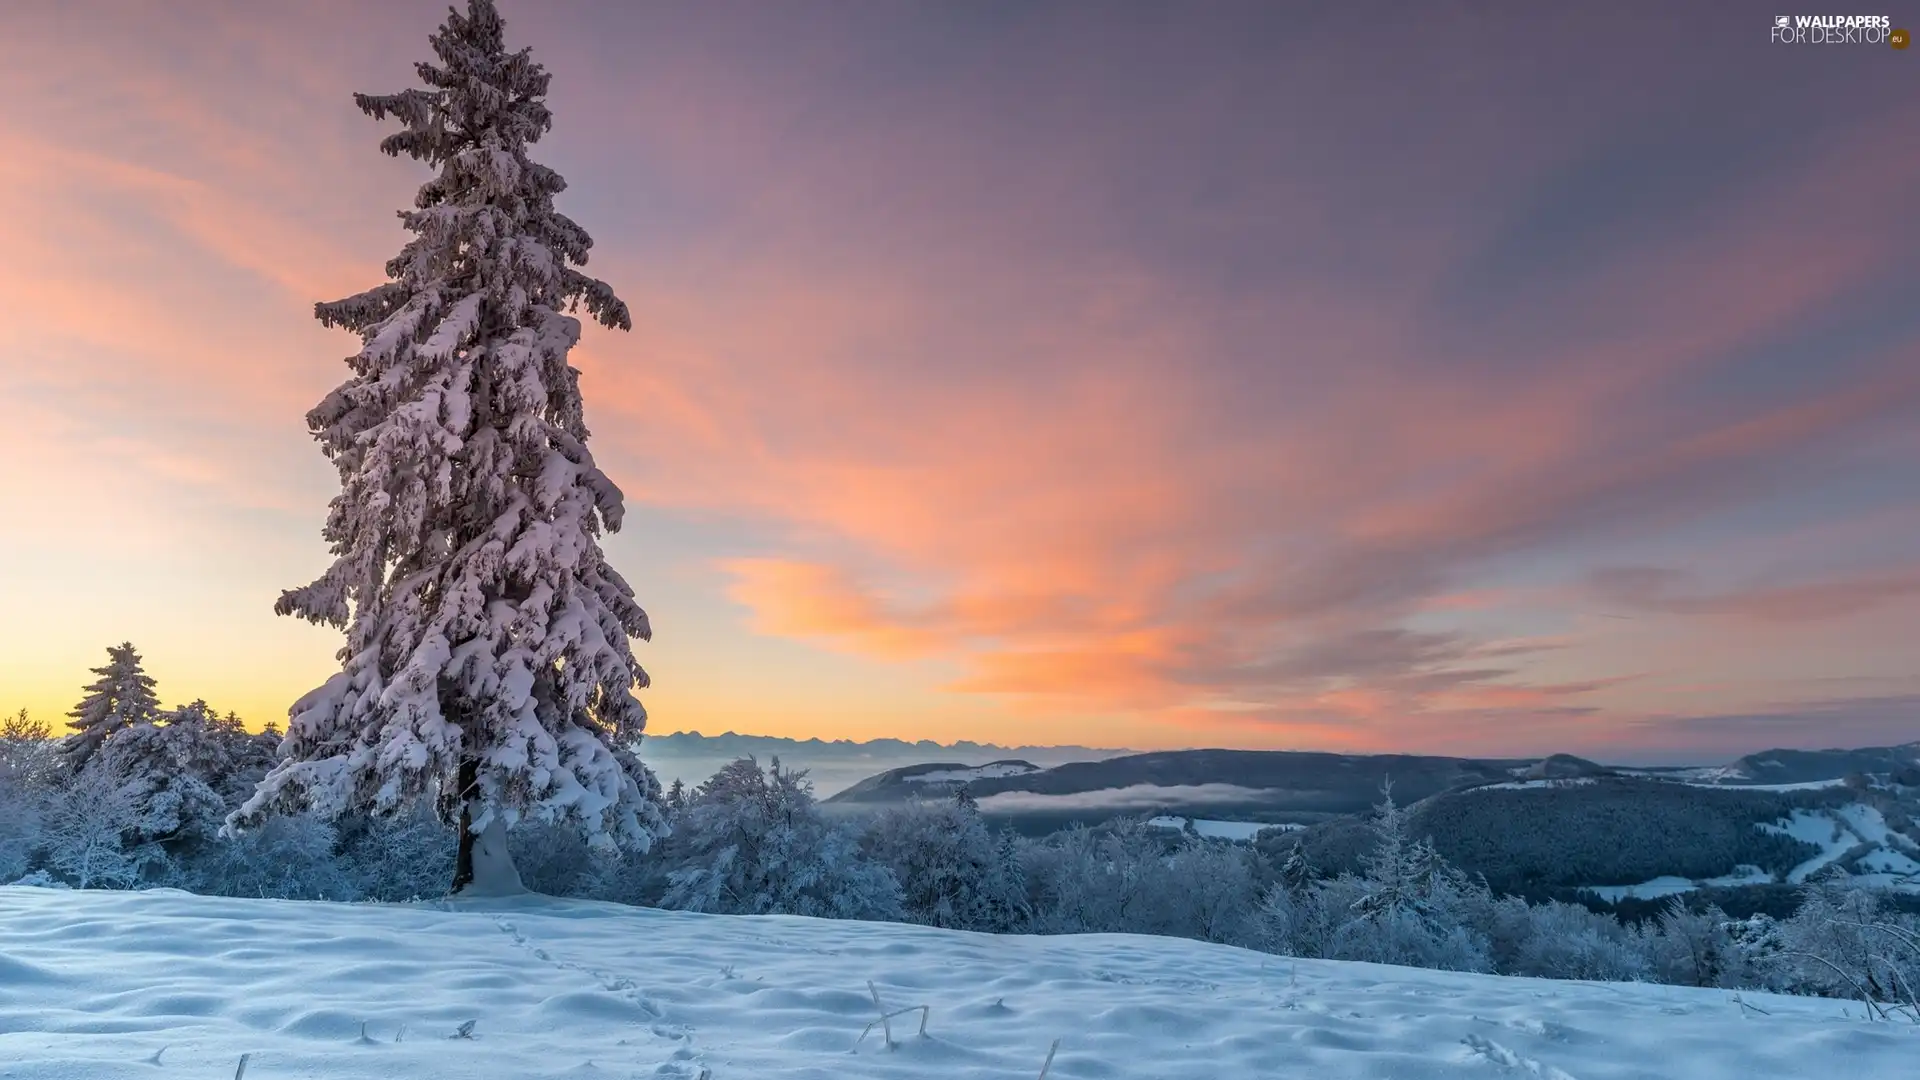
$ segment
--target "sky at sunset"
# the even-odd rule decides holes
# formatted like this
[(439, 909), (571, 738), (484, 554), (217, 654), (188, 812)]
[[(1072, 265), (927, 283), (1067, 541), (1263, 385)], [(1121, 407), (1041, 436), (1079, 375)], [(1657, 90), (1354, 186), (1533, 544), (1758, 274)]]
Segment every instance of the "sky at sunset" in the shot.
[[(1764, 747), (1886, 744), (1920, 736), (1920, 49), (1772, 45), (1757, 5), (1406, 4), (500, 0), (510, 37), (553, 71), (554, 130), (533, 152), (572, 182), (559, 206), (596, 238), (591, 265), (634, 309), (631, 334), (589, 327), (576, 354), (599, 462), (628, 495), (627, 524), (606, 548), (653, 617), (651, 730), (1076, 744), (1583, 754), (1613, 761), (1713, 759)], [(303, 424), (357, 343), (313, 320), (311, 306), (378, 283), (423, 167), (386, 157), (349, 95), (406, 88), (444, 3), (7, 1), (0, 53), (0, 708), (60, 717), (112, 642), (135, 641), (169, 705), (199, 696), (261, 724), (332, 672), (339, 633), (272, 614), (274, 598), (327, 566), (319, 525), (338, 481)]]

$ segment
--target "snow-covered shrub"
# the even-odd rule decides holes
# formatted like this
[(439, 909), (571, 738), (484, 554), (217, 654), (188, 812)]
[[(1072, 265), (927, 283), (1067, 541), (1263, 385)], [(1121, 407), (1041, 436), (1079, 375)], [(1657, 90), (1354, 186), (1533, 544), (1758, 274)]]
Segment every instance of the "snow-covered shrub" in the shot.
[(1254, 941), (1261, 933), (1255, 910), (1260, 893), (1253, 853), (1238, 845), (1147, 828), (1142, 820), (1108, 822), (1096, 829), (1073, 828), (1028, 845), (1025, 864), (1035, 908), (1031, 927), (1042, 933), (1131, 932), (1237, 943)]
[(55, 761), (50, 728), (43, 723), (32, 721), (24, 709), (14, 716), (0, 720), (0, 881), (10, 881), (28, 872), (31, 856), (39, 842), (47, 800), (51, 797)]
[(843, 828), (821, 818), (804, 772), (782, 769), (777, 759), (764, 771), (751, 757), (735, 760), (694, 791), (661, 852), (664, 875), (658, 902), (664, 907), (720, 913), (782, 913), (845, 918), (890, 919), (900, 915), (899, 885), (885, 867), (863, 858), (856, 838)]
[(1032, 845), (1027, 862), (1030, 889), (1038, 901), (1033, 922), (1035, 931), (1050, 933), (1125, 932), (1143, 922), (1145, 884), (1141, 880), (1143, 868), (1166, 855), (1166, 841), (1133, 822), (1111, 822), (1095, 829), (1078, 826), (1050, 835)]
[(54, 877), (45, 870), (37, 870), (8, 883), (14, 886), (59, 889), (70, 889), (71, 887)]
[(1890, 911), (1878, 891), (1852, 886), (1840, 874), (1809, 884), (1797, 913), (1779, 923), (1779, 951), (1773, 958), (1775, 977), (1782, 989), (1855, 999), (1883, 1005), (1907, 1006), (1920, 1012), (1920, 919)]
[(164, 861), (164, 855), (154, 845), (140, 843), (132, 831), (138, 808), (110, 769), (95, 767), (83, 769), (48, 805), (42, 841), (48, 867), (78, 888), (129, 888), (138, 882), (144, 870)]
[(27, 872), (31, 854), (41, 840), (43, 804), (37, 792), (28, 791), (25, 787), (0, 774), (0, 881), (12, 880)]
[(577, 830), (559, 825), (531, 822), (512, 830), (509, 838), (515, 864), (526, 887), (535, 892), (552, 896), (596, 896), (604, 891), (616, 861), (611, 855), (594, 849)]
[(1603, 981), (1635, 981), (1648, 976), (1649, 962), (1640, 947), (1640, 939), (1614, 917), (1599, 914), (1577, 905), (1553, 901), (1531, 908), (1531, 932), (1520, 946), (1510, 968), (1502, 969), (1505, 974), (1552, 978)]
[(1537, 930), (1533, 907), (1518, 896), (1497, 896), (1485, 888), (1475, 888), (1461, 898), (1460, 910), (1463, 921), (1479, 936), (1487, 942), (1488, 954), (1493, 970), (1500, 973), (1512, 974), (1522, 965), (1521, 956)]
[(1331, 959), (1361, 961), (1446, 970), (1484, 972), (1493, 970), (1487, 941), (1459, 917), (1460, 909), (1447, 886), (1437, 886), (1421, 907), (1380, 905), (1366, 878), (1345, 875), (1319, 887), (1330, 914), (1343, 911), (1346, 917), (1333, 930), (1318, 955)]
[(362, 899), (401, 902), (445, 896), (455, 856), (455, 838), (451, 829), (439, 821), (430, 808), (418, 805), (411, 812), (388, 818), (349, 817), (338, 822), (341, 855)]
[(134, 810), (127, 825), (137, 843), (165, 842), (172, 855), (184, 858), (214, 839), (228, 806), (207, 778), (217, 775), (224, 755), (220, 746), (204, 726), (204, 713), (188, 706), (169, 715), (165, 723), (139, 722), (117, 732), (82, 769), (83, 774), (103, 774), (107, 781), (118, 785)]
[(1649, 978), (1672, 985), (1737, 988), (1757, 985), (1756, 973), (1732, 935), (1733, 920), (1715, 906), (1696, 912), (1678, 898), (1671, 900), (1658, 918), (1642, 926), (1637, 937), (1649, 967)]
[(1034, 913), (1026, 867), (1027, 842), (1009, 828), (1001, 831), (996, 840), (994, 861), (985, 885), (982, 912), (987, 924), (977, 929), (1002, 933), (1022, 932), (1030, 926)]
[(32, 718), (24, 707), (13, 715), (0, 719), (0, 776), (8, 779), (18, 790), (22, 787), (44, 791), (53, 787), (62, 775), (59, 751), (60, 744), (48, 723)]
[(868, 855), (889, 869), (901, 887), (904, 915), (909, 921), (945, 928), (988, 929), (1003, 918), (1012, 898), (992, 895), (996, 887), (1009, 888), (997, 873), (1001, 857), (994, 838), (975, 807), (959, 799), (917, 801), (883, 811), (868, 820), (861, 843)]
[(1223, 944), (1247, 944), (1255, 936), (1254, 910), (1259, 894), (1256, 870), (1250, 852), (1241, 845), (1222, 840), (1186, 836), (1179, 848), (1162, 863), (1169, 886), (1157, 932)]
[(336, 833), (331, 823), (312, 814), (282, 816), (266, 822), (260, 828), (209, 846), (176, 872), (179, 885), (203, 894), (266, 898), (347, 901), (359, 898), (359, 889), (345, 862), (336, 855)]

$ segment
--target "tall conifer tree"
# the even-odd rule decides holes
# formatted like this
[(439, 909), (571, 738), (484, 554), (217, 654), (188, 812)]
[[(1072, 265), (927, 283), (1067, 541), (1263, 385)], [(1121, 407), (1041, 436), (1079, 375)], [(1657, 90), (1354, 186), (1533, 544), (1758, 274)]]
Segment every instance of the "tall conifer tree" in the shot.
[(549, 130), (548, 75), (526, 50), (507, 51), (501, 19), (491, 0), (470, 0), (429, 38), (436, 60), (415, 65), (423, 87), (385, 96), (355, 95), (362, 112), (403, 125), (380, 144), (384, 153), (414, 158), (435, 170), (401, 220), (413, 237), (386, 267), (389, 281), (354, 297), (315, 306), (319, 321), (360, 335), (350, 378), (308, 414), (309, 426), (342, 480), (323, 530), (336, 560), (316, 582), (283, 595), (275, 610), (346, 630), (341, 671), (292, 706), (283, 759), (229, 823), (241, 828), (278, 809), (394, 814), (431, 795), (461, 834), (453, 890), (518, 888), (505, 843), (505, 827), (524, 816), (573, 824), (593, 842), (642, 849), (664, 828), (653, 777), (632, 754), (646, 717), (633, 691), (648, 684), (628, 639), (650, 637), (649, 621), (625, 580), (606, 563), (597, 539), (622, 523), (622, 496), (588, 452), (578, 373), (567, 361), (582, 325), (567, 313), (582, 308), (605, 327), (631, 329), (629, 312), (607, 284), (582, 274), (591, 238), (553, 206), (563, 177), (528, 158), (528, 148)]

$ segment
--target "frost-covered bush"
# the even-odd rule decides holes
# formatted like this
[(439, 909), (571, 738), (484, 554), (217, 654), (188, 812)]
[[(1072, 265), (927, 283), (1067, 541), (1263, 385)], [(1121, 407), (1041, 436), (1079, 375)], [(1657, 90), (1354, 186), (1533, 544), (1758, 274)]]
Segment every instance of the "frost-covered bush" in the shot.
[(1674, 985), (1738, 988), (1757, 985), (1758, 976), (1751, 961), (1736, 941), (1733, 930), (1735, 923), (1720, 909), (1710, 906), (1698, 911), (1690, 909), (1680, 898), (1672, 899), (1658, 917), (1642, 925), (1638, 934), (1639, 947), (1647, 961), (1650, 979)]
[(1641, 948), (1641, 939), (1616, 919), (1573, 904), (1549, 902), (1530, 909), (1530, 932), (1521, 944), (1506, 974), (1565, 979), (1605, 981), (1633, 981), (1645, 978), (1650, 970), (1648, 960)]
[(917, 801), (883, 811), (868, 822), (861, 843), (867, 854), (889, 869), (900, 885), (904, 915), (909, 921), (937, 927), (986, 930), (1006, 927), (1010, 912), (1025, 898), (1012, 895), (1016, 887), (1024, 895), (1024, 881), (1017, 883), (1003, 870), (1002, 850), (970, 799)]
[(1031, 927), (1043, 933), (1118, 932), (1157, 934), (1232, 943), (1253, 942), (1260, 934), (1255, 911), (1260, 892), (1252, 852), (1241, 846), (1189, 836), (1172, 836), (1136, 821), (1119, 821), (1094, 829), (1074, 828), (1046, 838), (1030, 846), (1024, 863), (1034, 910)]
[(455, 838), (451, 829), (439, 821), (431, 810), (423, 806), (390, 818), (347, 818), (339, 823), (340, 851), (362, 899), (401, 902), (445, 896), (455, 856)]
[(129, 888), (136, 884), (149, 866), (164, 865), (165, 857), (156, 845), (140, 843), (135, 834), (138, 807), (111, 770), (87, 767), (49, 802), (41, 841), (46, 867), (77, 888)]
[(53, 784), (55, 760), (51, 729), (43, 723), (31, 721), (23, 708), (17, 715), (0, 720), (0, 881), (11, 881), (26, 873), (43, 828), (43, 817)]
[(1853, 999), (1910, 1009), (1920, 1021), (1920, 918), (1892, 912), (1878, 892), (1851, 887), (1840, 877), (1830, 877), (1808, 885), (1802, 905), (1791, 918), (1778, 923), (1777, 951), (1770, 957), (1771, 974), (1779, 989)]
[(1320, 887), (1321, 898), (1336, 919), (1343, 911), (1347, 917), (1336, 925), (1319, 955), (1328, 958), (1460, 971), (1484, 972), (1493, 970), (1487, 941), (1457, 916), (1458, 909), (1438, 896), (1429, 899), (1436, 901), (1422, 911), (1407, 907), (1371, 907), (1368, 902), (1375, 896), (1365, 878), (1344, 876)]
[(534, 892), (556, 896), (591, 896), (603, 892), (606, 886), (605, 879), (614, 862), (605, 853), (594, 850), (577, 830), (559, 825), (531, 822), (512, 830), (509, 839), (514, 861), (524, 885)]
[(346, 901), (358, 899), (361, 891), (347, 862), (336, 854), (336, 833), (331, 823), (311, 814), (277, 817), (258, 828), (226, 841), (214, 843), (176, 871), (179, 886), (205, 894), (245, 897)]
[(1146, 922), (1151, 868), (1167, 855), (1166, 839), (1134, 822), (1112, 822), (1095, 829), (1076, 827), (1051, 835), (1034, 844), (1027, 860), (1029, 887), (1037, 901), (1033, 928), (1042, 933), (1125, 932)]
[(208, 730), (203, 702), (170, 713), (164, 724), (148, 721), (129, 725), (111, 737), (83, 768), (82, 775), (102, 775), (120, 788), (134, 810), (129, 824), (135, 843), (166, 843), (170, 854), (181, 858), (213, 841), (228, 807), (214, 787), (228, 756), (217, 735)]
[(696, 911), (751, 914), (778, 913), (847, 918), (886, 919), (900, 917), (900, 887), (887, 868), (862, 857), (857, 840), (847, 829), (821, 818), (804, 772), (783, 769), (777, 760), (765, 771), (751, 757), (735, 760), (695, 790), (674, 822), (671, 839), (661, 850), (664, 864), (656, 884), (660, 906)]
[(45, 870), (36, 870), (7, 884), (15, 886), (60, 889), (70, 889), (68, 885), (54, 877)]

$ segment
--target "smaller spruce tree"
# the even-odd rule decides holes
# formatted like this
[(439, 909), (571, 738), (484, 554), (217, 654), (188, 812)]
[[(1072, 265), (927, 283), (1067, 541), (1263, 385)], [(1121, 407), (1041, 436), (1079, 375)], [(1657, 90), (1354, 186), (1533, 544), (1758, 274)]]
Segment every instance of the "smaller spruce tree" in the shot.
[(85, 688), (86, 696), (68, 715), (73, 718), (68, 725), (75, 732), (63, 741), (61, 751), (71, 768), (77, 771), (89, 761), (108, 738), (133, 724), (149, 721), (157, 714), (159, 705), (154, 680), (144, 672), (140, 656), (130, 641), (108, 648), (109, 664), (92, 670), (99, 678)]

